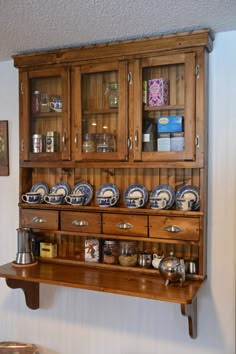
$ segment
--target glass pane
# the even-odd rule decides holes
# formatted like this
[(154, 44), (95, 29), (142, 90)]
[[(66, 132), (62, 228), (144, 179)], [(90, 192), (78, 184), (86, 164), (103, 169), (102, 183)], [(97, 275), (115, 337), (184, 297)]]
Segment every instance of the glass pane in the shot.
[(184, 64), (179, 64), (167, 65), (144, 68), (143, 72), (143, 138), (142, 151), (157, 152), (182, 151), (184, 150), (184, 103), (185, 99), (184, 94), (185, 81), (184, 72)]
[(108, 72), (103, 72), (87, 74), (82, 75), (82, 137), (83, 143), (82, 150), (84, 153), (95, 152), (100, 152), (104, 153), (117, 152), (116, 141), (118, 118), (119, 96), (118, 71), (106, 71)]
[(59, 143), (62, 132), (62, 111), (63, 107), (61, 77), (48, 77), (46, 78), (32, 79), (30, 83), (30, 105), (31, 109), (30, 114), (30, 130), (31, 152), (36, 153), (45, 153), (60, 152), (60, 145)]

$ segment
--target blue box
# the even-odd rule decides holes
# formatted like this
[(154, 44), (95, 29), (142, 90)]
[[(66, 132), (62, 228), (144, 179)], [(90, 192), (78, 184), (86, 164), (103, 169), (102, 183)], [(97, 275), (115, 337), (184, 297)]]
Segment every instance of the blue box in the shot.
[(158, 121), (157, 128), (158, 133), (165, 133), (182, 132), (183, 130), (183, 117), (181, 116), (160, 116), (162, 117), (158, 117)]

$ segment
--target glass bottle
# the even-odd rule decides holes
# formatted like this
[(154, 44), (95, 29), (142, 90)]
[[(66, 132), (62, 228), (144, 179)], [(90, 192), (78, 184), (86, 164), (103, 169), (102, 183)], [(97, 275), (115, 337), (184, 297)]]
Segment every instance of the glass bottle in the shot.
[(83, 153), (88, 153), (95, 152), (95, 143), (94, 138), (92, 134), (86, 133), (84, 136), (83, 140), (82, 149)]
[(40, 91), (34, 91), (32, 95), (32, 101), (31, 105), (32, 113), (35, 114), (40, 112)]

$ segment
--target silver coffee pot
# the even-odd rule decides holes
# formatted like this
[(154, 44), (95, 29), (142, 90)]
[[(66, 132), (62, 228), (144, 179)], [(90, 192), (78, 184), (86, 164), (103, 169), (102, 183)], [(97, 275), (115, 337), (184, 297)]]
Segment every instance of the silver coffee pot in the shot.
[(33, 235), (30, 228), (18, 228), (17, 231), (17, 251), (15, 263), (24, 265), (25, 264), (29, 264), (34, 263), (34, 258), (32, 250), (32, 239)]
[(182, 285), (183, 284), (185, 280), (185, 269), (184, 260), (179, 258), (175, 257), (173, 252), (170, 252), (169, 256), (163, 258), (160, 262), (159, 266), (159, 270), (161, 274), (165, 280), (165, 284), (166, 286), (171, 282), (175, 282), (180, 281)]

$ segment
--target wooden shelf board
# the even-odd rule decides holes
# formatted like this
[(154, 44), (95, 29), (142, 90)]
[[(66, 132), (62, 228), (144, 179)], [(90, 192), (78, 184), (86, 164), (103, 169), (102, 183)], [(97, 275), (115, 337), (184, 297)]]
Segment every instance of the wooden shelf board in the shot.
[(182, 305), (191, 304), (195, 299), (199, 290), (204, 282), (204, 280), (196, 280), (192, 281), (188, 280), (181, 287), (180, 283), (172, 283), (166, 287), (162, 278), (155, 275), (138, 274), (130, 272), (117, 271), (100, 269), (90, 267), (67, 265), (39, 262), (38, 264), (31, 266), (14, 267), (12, 263), (10, 263), (0, 266), (0, 277), (21, 281), (33, 283), (41, 283), (61, 286), (91, 290), (130, 296), (177, 303)]

